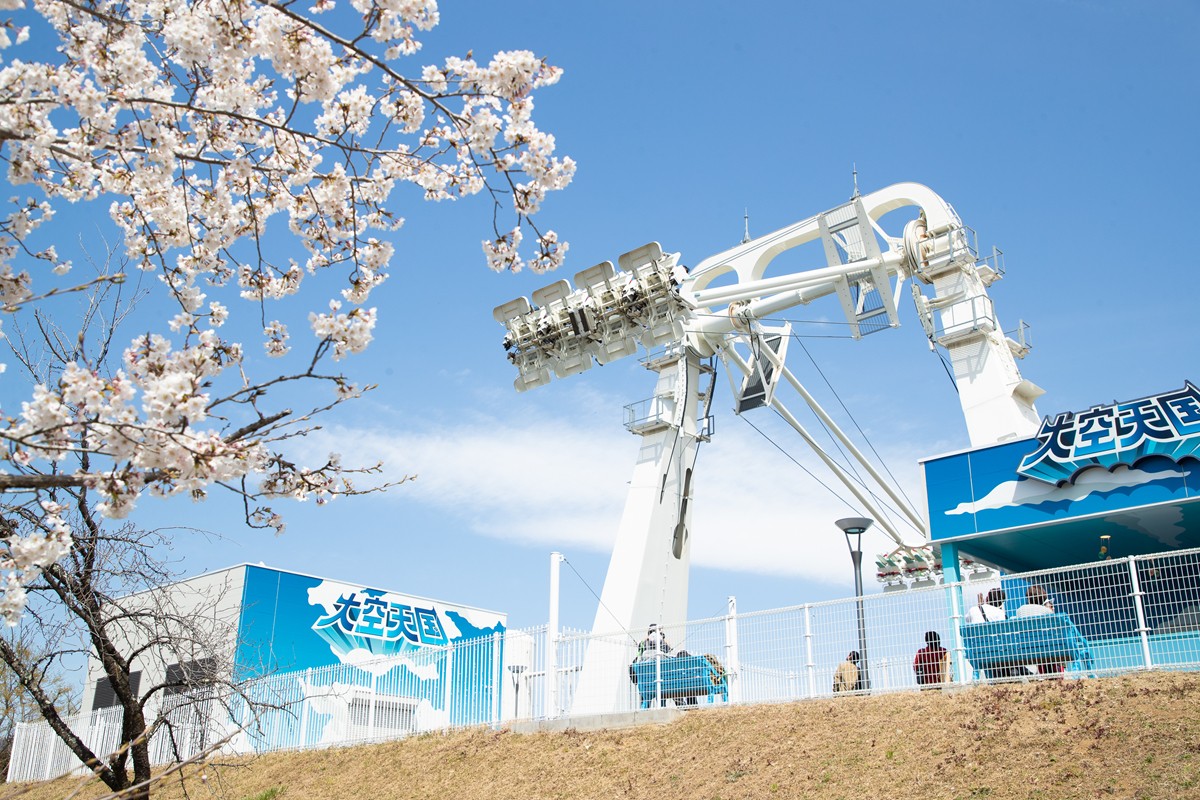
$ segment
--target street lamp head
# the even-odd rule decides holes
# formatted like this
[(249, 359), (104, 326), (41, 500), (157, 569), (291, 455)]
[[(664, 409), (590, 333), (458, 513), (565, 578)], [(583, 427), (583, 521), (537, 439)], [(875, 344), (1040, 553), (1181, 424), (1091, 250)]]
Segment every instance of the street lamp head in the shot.
[(865, 517), (854, 517), (840, 519), (835, 522), (838, 528), (847, 534), (862, 534), (873, 524), (873, 520)]

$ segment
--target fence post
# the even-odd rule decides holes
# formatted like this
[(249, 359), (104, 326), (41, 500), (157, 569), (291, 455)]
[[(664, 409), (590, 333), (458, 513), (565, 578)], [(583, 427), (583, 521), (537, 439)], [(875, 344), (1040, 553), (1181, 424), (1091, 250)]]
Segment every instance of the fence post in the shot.
[[(301, 747), (308, 747), (307, 733), (308, 725), (308, 695), (312, 687), (312, 667), (305, 669), (305, 676), (302, 683), (302, 695), (300, 701), (300, 720), (299, 743)], [(250, 720), (248, 712), (247, 715), (247, 726)]]
[(37, 733), (43, 726), (48, 729), (48, 723), (43, 722), (39, 723), (33, 722), (20, 722), (16, 725), (8, 770), (7, 769), (6, 782), (24, 782), (37, 779), (34, 773), (34, 758), (37, 746)]
[(1135, 559), (1131, 556), (1128, 560), (1128, 567), (1130, 575), (1132, 594), (1136, 613), (1137, 629), (1141, 643), (1143, 659), (1143, 667), (1149, 670), (1152, 666), (1152, 658), (1148, 638), (1148, 629), (1146, 623), (1143, 602), (1143, 593), (1140, 587), (1140, 583)]
[(561, 553), (552, 552), (550, 560), (550, 592), (545, 669), (544, 700), (544, 712), (547, 718), (554, 719), (559, 716), (558, 648), (559, 640), (560, 567), (564, 557)]
[(34, 731), (34, 722), (18, 722), (15, 729), (14, 737), (6, 779), (9, 783), (26, 781), (32, 779), (30, 766), (32, 750), (30, 739)]
[(739, 702), (741, 698), (740, 665), (737, 622), (736, 617), (737, 613), (736, 600), (735, 596), (729, 596), (727, 601), (728, 605), (727, 615), (725, 621), (726, 647), (726, 672), (729, 683), (729, 703), (733, 704)]
[(813, 651), (813, 637), (811, 625), (811, 604), (805, 604), (803, 608), (804, 610), (804, 623), (805, 633), (804, 633), (806, 652), (806, 665), (808, 692), (808, 696), (810, 699), (816, 696), (816, 686), (815, 663)]
[(498, 728), (501, 722), (501, 694), (503, 683), (503, 654), (502, 638), (500, 632), (495, 632), (493, 636), (492, 659), (493, 668), (492, 681), (493, 686), (492, 697), (492, 714), (493, 726)]
[(378, 687), (378, 675), (371, 674), (371, 678), (367, 724), (367, 735), (368, 741), (373, 741), (375, 736), (375, 723)]
[(455, 644), (451, 641), (447, 646), (444, 662), (445, 667), (444, 682), (444, 705), (446, 724), (448, 730), (453, 723), (451, 715), (452, 693), (452, 678)]
[(954, 655), (955, 674), (953, 680), (959, 683), (969, 683), (969, 675), (961, 629), (963, 616), (962, 581), (957, 544), (945, 543), (940, 546), (943, 569), (943, 580), (948, 593), (951, 631), (951, 649)]
[[(42, 780), (49, 780), (54, 777), (53, 773), (53, 759), (55, 750), (52, 732), (47, 724), (46, 735), (41, 738), (46, 739), (46, 758), (43, 777)], [(70, 726), (68, 721), (68, 728)]]
[(23, 754), (23, 727), (24, 723), (18, 721), (14, 727), (12, 746), (10, 750), (10, 758), (8, 767), (5, 777), (5, 781), (11, 783), (18, 758)]

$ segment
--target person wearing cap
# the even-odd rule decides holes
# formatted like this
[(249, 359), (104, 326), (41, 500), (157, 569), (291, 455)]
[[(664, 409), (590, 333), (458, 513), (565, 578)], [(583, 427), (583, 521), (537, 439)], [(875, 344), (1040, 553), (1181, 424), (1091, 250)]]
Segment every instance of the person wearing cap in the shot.
[(648, 629), (646, 638), (639, 644), (637, 658), (642, 659), (670, 655), (671, 648), (663, 633), (656, 624), (651, 624)]

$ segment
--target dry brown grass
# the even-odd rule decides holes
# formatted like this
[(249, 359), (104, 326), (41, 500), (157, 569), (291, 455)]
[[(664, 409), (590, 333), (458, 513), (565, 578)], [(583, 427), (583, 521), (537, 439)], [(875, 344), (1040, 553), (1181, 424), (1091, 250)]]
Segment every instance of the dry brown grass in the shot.
[[(282, 800), (398, 800), (402, 798), (453, 798), (457, 800), (527, 800), (545, 798), (856, 798), (1021, 798), (1200, 798), (1200, 673), (1157, 673), (1094, 680), (1046, 681), (945, 692), (929, 692), (693, 711), (671, 724), (589, 733), (574, 732), (522, 735), (482, 730), (423, 736), (380, 745), (271, 755), (238, 765), (207, 765), (186, 779), (190, 798), (248, 800), (275, 789)], [(22, 797), (31, 800), (60, 800), (72, 791), (71, 783), (38, 784)], [(162, 787), (156, 797), (175, 800), (184, 795), (177, 780)]]

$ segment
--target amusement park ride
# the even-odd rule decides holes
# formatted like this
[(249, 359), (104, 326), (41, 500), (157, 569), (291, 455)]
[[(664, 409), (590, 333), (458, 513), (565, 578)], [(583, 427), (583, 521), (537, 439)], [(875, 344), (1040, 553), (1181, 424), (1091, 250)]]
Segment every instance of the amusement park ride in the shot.
[[(678, 623), (686, 620), (692, 480), (698, 444), (709, 439), (716, 358), (741, 382), (735, 389), (735, 413), (771, 406), (798, 433), (900, 549), (918, 548), (928, 542), (927, 523), (841, 430), (786, 365), (791, 324), (768, 324), (770, 316), (835, 295), (854, 338), (900, 324), (898, 306), (907, 280), (929, 346), (946, 349), (973, 447), (1033, 436), (1040, 422), (1034, 403), (1043, 390), (1021, 377), (1016, 362), (1029, 348), (1004, 334), (986, 290), (1001, 274), (998, 254), (981, 260), (968, 230), (948, 203), (925, 186), (906, 182), (853, 198), (844, 204), (706, 259), (690, 270), (654, 242), (620, 256), (617, 270), (608, 260), (576, 274), (573, 285), (563, 280), (495, 308), (494, 318), (506, 328), (505, 349), (519, 373), (514, 386), (521, 392), (636, 353), (640, 344), (652, 353), (645, 364), (659, 376), (651, 399), (626, 408), (626, 427), (643, 439), (592, 632), (643, 631), (650, 622)], [(776, 387), (787, 382), (925, 541), (909, 544), (876, 505), (876, 498), (826, 452), (781, 401)], [(571, 713), (609, 712), (605, 698), (618, 698), (624, 675), (604, 667), (627, 642), (592, 640), (574, 697), (588, 705)], [(766, 277), (773, 259), (788, 250), (818, 240), (823, 248), (824, 265)], [(885, 214), (905, 208), (914, 210), (898, 236), (879, 226)]]

